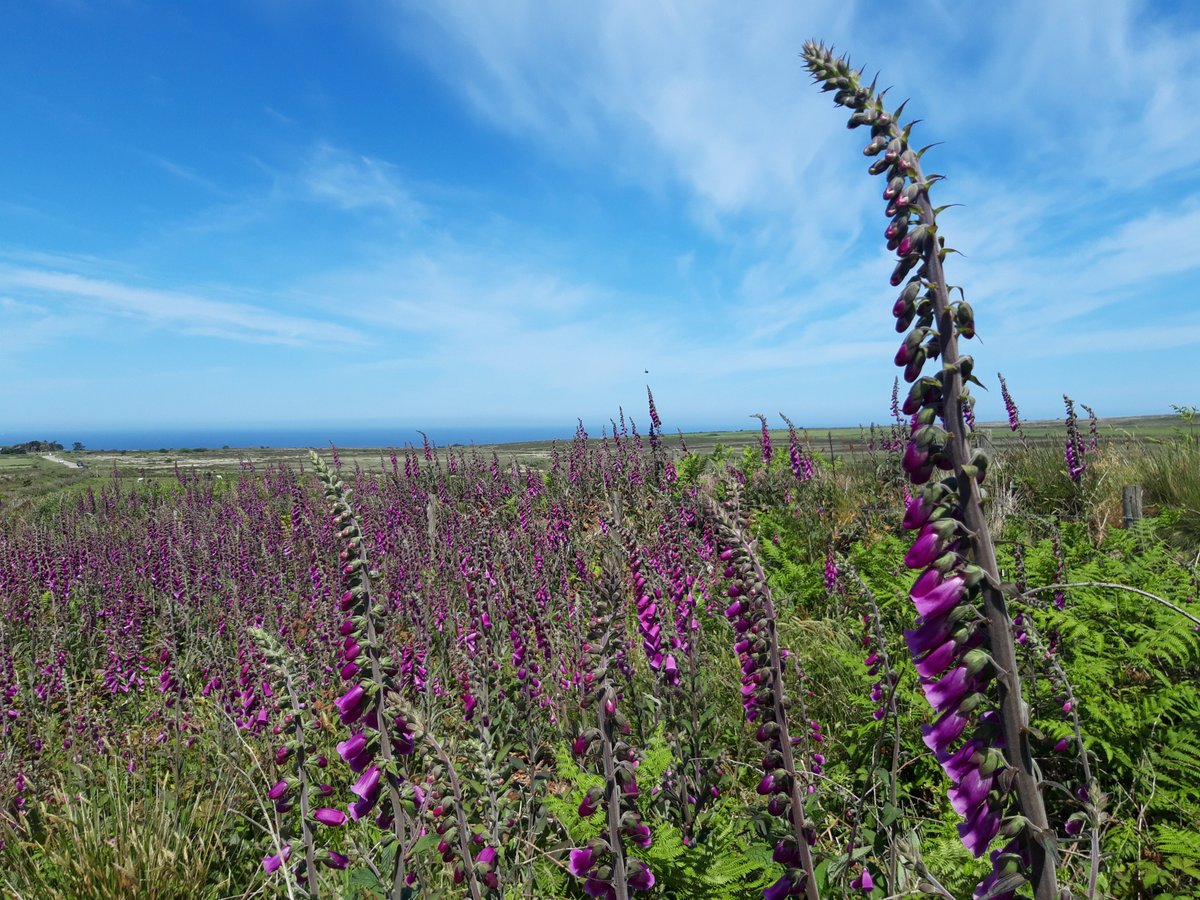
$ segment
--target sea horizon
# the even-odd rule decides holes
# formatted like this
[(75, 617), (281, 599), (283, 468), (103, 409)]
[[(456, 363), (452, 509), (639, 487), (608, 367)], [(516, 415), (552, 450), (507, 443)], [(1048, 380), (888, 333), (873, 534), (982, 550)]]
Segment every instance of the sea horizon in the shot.
[[(141, 451), (189, 449), (280, 449), (335, 446), (347, 448), (385, 448), (423, 445), (422, 431), (437, 446), (464, 445), (489, 445), (559, 440), (568, 441), (574, 437), (577, 423), (566, 425), (504, 425), (430, 426), (426, 427), (329, 425), (257, 427), (248, 426), (177, 428), (163, 427), (107, 428), (38, 428), (0, 431), (0, 446), (36, 441), (60, 442), (67, 451), (78, 441), (89, 451)], [(691, 425), (684, 432), (719, 430), (753, 430), (755, 426), (701, 426)], [(598, 438), (602, 428), (611, 430), (611, 423), (598, 424), (584, 423), (589, 435)], [(645, 434), (643, 426), (639, 422), (638, 431)]]

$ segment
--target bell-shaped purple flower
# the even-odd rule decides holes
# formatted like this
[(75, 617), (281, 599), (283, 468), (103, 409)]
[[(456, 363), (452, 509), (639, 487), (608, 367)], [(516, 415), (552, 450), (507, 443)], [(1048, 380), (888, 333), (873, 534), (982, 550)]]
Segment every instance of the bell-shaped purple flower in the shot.
[(262, 862), (264, 870), (268, 873), (276, 872), (290, 856), (291, 850), (290, 845), (284, 845), (279, 854), (272, 855), (263, 858)]
[(630, 890), (637, 891), (649, 891), (655, 884), (655, 878), (651, 870), (644, 862), (631, 858), (628, 862), (629, 875), (627, 884)]
[(363, 752), (367, 746), (367, 738), (361, 733), (354, 733), (346, 740), (338, 743), (336, 746), (337, 751), (344, 761), (349, 761)]
[(331, 827), (338, 827), (345, 823), (347, 816), (341, 810), (325, 807), (319, 807), (313, 813), (314, 819), (324, 825)]
[(348, 857), (338, 852), (327, 850), (321, 860), (326, 867), (337, 870), (343, 870), (348, 867), (350, 861)]
[(362, 711), (363, 701), (365, 697), (365, 691), (361, 684), (355, 684), (346, 693), (335, 701), (342, 724), (349, 725), (358, 719)]
[(956, 812), (965, 818), (969, 817), (971, 812), (982, 804), (986, 802), (996, 779), (994, 774), (986, 777), (981, 774), (979, 768), (967, 770), (959, 782), (949, 790), (948, 795), (952, 805)]
[(590, 847), (571, 849), (567, 868), (569, 872), (577, 878), (585, 878), (593, 867), (595, 863), (596, 853), (594, 849)]
[(599, 808), (603, 789), (599, 787), (592, 787), (586, 794), (578, 809), (578, 815), (582, 818), (589, 818), (597, 812)]
[(927, 523), (905, 557), (904, 561), (906, 566), (911, 569), (917, 569), (924, 568), (934, 561), (940, 555), (943, 542), (939, 534)]
[(977, 679), (971, 676), (966, 666), (957, 666), (937, 681), (924, 681), (922, 685), (927, 701), (937, 712), (941, 713), (958, 706), (967, 695), (975, 691), (978, 686)]
[(350, 789), (352, 793), (364, 800), (368, 800), (373, 803), (379, 794), (380, 786), (380, 770), (373, 765), (365, 770)]
[(976, 857), (981, 856), (987, 849), (990, 843), (998, 832), (1001, 822), (1001, 816), (986, 803), (974, 809), (965, 822), (958, 824), (957, 829), (964, 846)]
[(919, 675), (925, 678), (932, 678), (936, 677), (946, 670), (952, 663), (959, 648), (955, 641), (951, 638), (932, 650), (924, 656), (916, 661), (916, 668)]
[(955, 710), (949, 710), (943, 714), (931, 725), (921, 725), (924, 743), (935, 753), (943, 753), (962, 734), (969, 720)]
[(925, 618), (937, 617), (943, 615), (956, 605), (966, 592), (965, 581), (959, 576), (955, 575), (945, 579), (938, 585), (922, 595), (918, 596), (914, 594), (912, 598), (918, 614)]

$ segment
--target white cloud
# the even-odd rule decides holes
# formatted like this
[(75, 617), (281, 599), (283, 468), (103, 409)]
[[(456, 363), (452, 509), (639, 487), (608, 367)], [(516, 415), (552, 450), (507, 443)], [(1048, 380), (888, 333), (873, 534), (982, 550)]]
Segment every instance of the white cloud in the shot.
[(299, 183), (310, 198), (345, 211), (356, 211), (375, 208), (382, 209), (405, 221), (415, 221), (422, 216), (422, 206), (411, 196), (395, 167), (383, 160), (347, 152), (326, 144), (320, 144), (314, 150), (297, 175)]
[(238, 341), (292, 345), (360, 344), (364, 338), (356, 331), (341, 324), (283, 314), (249, 304), (216, 300), (187, 293), (134, 286), (74, 273), (0, 265), (0, 289), (20, 298), (35, 298), (43, 305), (58, 303), (83, 304), (86, 311), (133, 318), (185, 334), (209, 336)]

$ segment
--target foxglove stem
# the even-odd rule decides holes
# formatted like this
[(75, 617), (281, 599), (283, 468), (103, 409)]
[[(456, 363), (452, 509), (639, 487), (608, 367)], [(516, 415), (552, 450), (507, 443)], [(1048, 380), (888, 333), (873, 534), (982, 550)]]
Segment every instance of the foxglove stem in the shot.
[(305, 742), (303, 723), (304, 711), (283, 649), (273, 635), (260, 628), (254, 628), (251, 633), (270, 665), (285, 682), (293, 717), (292, 727), (297, 750), (294, 763), (298, 781), (297, 790), (299, 796), (301, 813), (301, 840), (305, 855), (305, 875), (309, 896), (318, 897), (318, 885), (315, 861), (315, 849), (312, 822), (310, 818), (310, 789), (306, 767), (308, 747)]
[[(964, 418), (965, 381), (974, 360), (959, 353), (957, 337), (975, 334), (973, 311), (964, 303), (952, 306), (942, 263), (945, 252), (928, 189), (938, 176), (927, 177), (920, 166), (920, 155), (908, 147), (909, 126), (903, 128), (883, 107), (882, 97), (860, 83), (861, 74), (823, 45), (810, 41), (804, 47), (806, 65), (827, 90), (838, 90), (834, 102), (855, 109), (848, 126), (869, 125), (875, 135), (866, 155), (887, 151), (871, 168), (872, 175), (891, 171), (883, 199), (889, 201), (888, 214), (908, 232), (899, 242), (900, 257), (891, 279), (893, 285), (908, 284), (893, 310), (899, 331), (905, 331), (914, 320), (917, 295), (925, 288), (930, 328), (922, 321), (898, 352), (896, 362), (905, 366), (905, 379), (919, 392), (925, 390), (919, 373), (926, 357), (941, 354), (942, 370), (930, 389), (937, 393), (914, 405), (924, 413), (931, 408), (941, 423), (940, 437), (935, 425), (923, 423), (914, 430), (912, 446), (924, 453), (917, 435), (924, 435), (940, 444), (939, 458), (954, 474), (958, 521), (963, 525), (956, 552), (982, 569), (981, 596), (992, 662), (996, 665), (999, 723), (1021, 813), (1029, 823), (1020, 840), (1028, 855), (1030, 875), (1037, 900), (1058, 900), (1056, 837), (1049, 824), (1029, 743), (1011, 619), (1002, 593), (993, 543), (984, 513), (978, 481), (983, 479), (983, 459), (973, 455)], [(951, 711), (939, 719), (926, 739), (933, 747), (948, 744), (965, 722)], [(977, 856), (996, 831), (972, 818), (959, 828)], [(916, 484), (928, 482), (935, 464), (928, 454), (908, 468)]]
[[(331, 501), (336, 523), (342, 527), (341, 535), (347, 549), (342, 554), (347, 561), (343, 571), (351, 586), (346, 592), (351, 601), (347, 608), (362, 610), (365, 621), (366, 645), (361, 652), (368, 662), (372, 687), (370, 707), (379, 739), (379, 748), (392, 816), (392, 826), (397, 843), (389, 900), (398, 900), (402, 895), (406, 875), (403, 850), (405, 842), (401, 830), (408, 831), (408, 821), (396, 780), (398, 757), (392, 738), (386, 702), (391, 685), (385, 675), (381, 657), (381, 639), (376, 620), (380, 610), (371, 590), (372, 573), (367, 567), (363, 552), (366, 541), (357, 517), (349, 505), (347, 492), (341, 482), (320, 457), (314, 452), (311, 458), (318, 475), (324, 484), (327, 498)], [(361, 665), (361, 656), (355, 660)]]
[(1100, 837), (1101, 813), (1103, 798), (1093, 777), (1079, 713), (1078, 703), (1070, 680), (1056, 654), (1047, 652), (1041, 645), (1040, 635), (1030, 627), (1029, 632), (1038, 648), (1043, 650), (1043, 656), (1063, 686), (1067, 699), (1066, 707), (1071, 718), (1073, 734), (1080, 758), (1082, 772), (1087, 792), (1086, 798), (1079, 796), (1084, 805), (1090, 831), (1090, 859), (1088, 887), (1086, 897), (1090, 899), (1095, 897), (1101, 860)]
[[(809, 900), (820, 900), (804, 806), (804, 795), (797, 772), (784, 695), (783, 656), (778, 640), (776, 612), (766, 575), (757, 559), (755, 545), (746, 527), (712, 498), (708, 498), (707, 509), (720, 542), (725, 548), (719, 557), (727, 563), (726, 575), (735, 578), (728, 591), (733, 603), (726, 611), (726, 617), (735, 622), (735, 633), (741, 635), (739, 642), (748, 645), (758, 640), (766, 644), (766, 665), (761, 665), (762, 652), (740, 651), (744, 667), (757, 668), (754, 679), (766, 677), (766, 684), (757, 681), (743, 687), (744, 695), (748, 687), (752, 690), (747, 699), (747, 718), (755, 722), (763, 708), (755, 695), (768, 692), (771, 699), (771, 722), (759, 722), (759, 738), (775, 753), (787, 780), (789, 808), (795, 855), (783, 878), (767, 890), (766, 897), (793, 895), (785, 880), (793, 877), (795, 859), (801, 863), (796, 878), (803, 877), (803, 888)], [(776, 793), (775, 775), (769, 770), (760, 784), (759, 793)], [(736, 509), (739, 498), (737, 485), (728, 485), (731, 496), (730, 506)]]
[[(888, 773), (888, 800), (893, 807), (898, 808), (898, 774), (900, 770), (900, 751), (901, 745), (900, 722), (896, 702), (896, 695), (899, 678), (891, 663), (879, 608), (876, 598), (855, 567), (849, 565), (846, 573), (870, 608), (870, 630), (882, 670), (887, 676), (888, 686), (885, 718), (891, 723), (892, 729), (891, 761)], [(899, 851), (897, 842), (889, 836), (888, 845), (888, 886), (893, 887), (899, 883)], [(875, 689), (882, 687), (882, 680), (876, 682)], [(855, 824), (856, 829), (860, 820), (856, 817)]]
[[(974, 563), (982, 568), (986, 576), (981, 591), (992, 657), (998, 672), (997, 682), (1001, 724), (1005, 739), (1004, 757), (1016, 773), (1016, 791), (1021, 812), (1029, 820), (1032, 833), (1026, 842), (1030, 859), (1031, 880), (1037, 900), (1057, 900), (1059, 895), (1055, 865), (1057, 854), (1055, 833), (1050, 827), (1028, 739), (1028, 727), (1016, 657), (1011, 618), (1001, 586), (995, 551), (976, 478), (963, 471), (971, 462), (971, 448), (959, 404), (964, 388), (962, 375), (956, 364), (959, 360), (956, 331), (939, 246), (931, 242), (924, 257), (928, 280), (934, 287), (935, 316), (941, 340), (944, 377), (943, 391), (943, 421), (951, 437), (947, 445), (960, 491), (963, 522), (971, 536)], [(922, 222), (933, 226), (936, 218), (926, 190), (921, 192), (918, 202)], [(918, 162), (913, 176), (920, 184), (922, 177)]]
[(425, 738), (446, 769), (453, 797), (457, 824), (460, 860), (464, 873), (470, 897), (474, 900), (482, 900), (482, 894), (473, 864), (469, 842), (471, 833), (467, 822), (461, 785), (453, 762), (445, 750), (432, 734), (427, 732)]
[(1018, 432), (1023, 443), (1025, 441), (1025, 437), (1017, 406), (1009, 391), (1006, 381), (1003, 375), (998, 372), (997, 376), (1001, 389), (1002, 397), (1005, 404), (1010, 430)]
[(610, 733), (611, 725), (605, 709), (605, 701), (602, 697), (596, 704), (599, 723), (602, 760), (606, 787), (608, 791), (607, 806), (608, 832), (613, 871), (612, 882), (616, 900), (628, 900), (628, 889), (623, 847), (621, 839), (621, 787), (617, 778)]

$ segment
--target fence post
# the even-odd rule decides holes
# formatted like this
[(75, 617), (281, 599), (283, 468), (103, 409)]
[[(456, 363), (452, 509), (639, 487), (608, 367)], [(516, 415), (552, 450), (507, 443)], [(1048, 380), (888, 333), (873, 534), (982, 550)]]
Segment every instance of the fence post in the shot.
[(1143, 518), (1143, 490), (1141, 485), (1127, 485), (1122, 488), (1123, 522), (1124, 528), (1129, 528), (1132, 523)]

